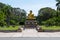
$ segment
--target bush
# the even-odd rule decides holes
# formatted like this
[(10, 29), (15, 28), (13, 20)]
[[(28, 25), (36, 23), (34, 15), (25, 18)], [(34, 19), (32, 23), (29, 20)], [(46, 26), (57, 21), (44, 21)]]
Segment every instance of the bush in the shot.
[(15, 25), (11, 26), (14, 27), (15, 27)]
[(53, 17), (55, 18), (52, 18), (42, 22), (42, 24), (46, 25), (47, 26), (52, 26), (57, 25), (57, 18)]
[(24, 22), (21, 22), (18, 24), (23, 25), (24, 25)]

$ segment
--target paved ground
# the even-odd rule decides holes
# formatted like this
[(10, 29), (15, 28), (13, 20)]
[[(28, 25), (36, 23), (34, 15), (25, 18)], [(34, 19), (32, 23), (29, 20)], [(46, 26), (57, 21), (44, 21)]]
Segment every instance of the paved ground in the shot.
[(0, 32), (0, 37), (60, 37), (60, 32), (38, 32), (34, 29), (26, 29), (21, 32), (17, 32), (7, 33)]

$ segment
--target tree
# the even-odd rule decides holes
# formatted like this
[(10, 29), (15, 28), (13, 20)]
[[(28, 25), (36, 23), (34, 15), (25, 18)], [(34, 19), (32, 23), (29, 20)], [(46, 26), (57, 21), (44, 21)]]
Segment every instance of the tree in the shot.
[[(19, 25), (20, 22), (23, 22), (24, 23), (26, 18), (26, 11), (24, 9), (20, 9), (20, 8), (13, 8), (13, 7), (11, 7), (10, 5), (7, 5), (3, 3), (0, 3), (0, 14), (1, 16), (0, 17), (1, 20), (0, 20), (0, 24), (3, 24), (4, 25), (3, 23), (6, 23), (7, 26), (10, 26), (10, 25)], [(4, 17), (3, 15), (5, 15)], [(3, 16), (3, 17), (2, 16)], [(5, 19), (4, 18), (5, 18)], [(4, 19), (4, 20), (3, 19)], [(2, 22), (3, 21), (3, 22)]]
[(7, 5), (2, 8), (2, 9), (6, 16), (6, 22), (8, 26), (10, 25), (10, 21), (11, 11), (12, 7), (8, 5)]
[(60, 2), (60, 0), (55, 0), (58, 2)]
[(57, 4), (56, 2), (57, 10), (60, 10), (60, 0), (56, 0)]
[(48, 19), (53, 17), (56, 16), (56, 11), (54, 9), (47, 7), (43, 8), (41, 8), (38, 12), (37, 21), (38, 19), (40, 25), (42, 21), (44, 21), (48, 20)]
[(1, 10), (0, 13), (0, 26), (2, 26), (6, 25), (5, 18), (6, 20), (5, 15)]
[(26, 12), (23, 8), (21, 11), (20, 23), (20, 24), (24, 25), (26, 18)]
[(56, 24), (59, 25), (60, 25), (60, 0), (56, 0), (57, 4), (56, 2), (57, 10), (57, 20)]
[[(26, 17), (26, 11), (22, 9), (18, 8), (12, 8), (11, 13), (12, 11), (11, 18), (10, 20), (14, 20), (16, 23), (13, 24), (20, 24), (18, 23), (23, 22), (24, 24)], [(13, 23), (13, 21), (10, 21), (10, 23)]]

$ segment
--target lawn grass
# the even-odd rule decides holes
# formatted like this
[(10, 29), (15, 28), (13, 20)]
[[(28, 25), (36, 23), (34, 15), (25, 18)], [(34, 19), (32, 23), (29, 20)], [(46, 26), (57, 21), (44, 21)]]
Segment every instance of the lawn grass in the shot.
[(19, 27), (17, 26), (14, 27), (10, 26), (8, 27), (0, 27), (0, 30), (18, 30)]
[(42, 29), (45, 30), (60, 30), (60, 26), (51, 26), (45, 27), (47, 26), (42, 26)]
[[(51, 26), (45, 27), (47, 26), (41, 26), (43, 30), (60, 30), (60, 26)], [(17, 26), (14, 27), (10, 26), (8, 27), (0, 27), (0, 30), (18, 30), (19, 27)]]

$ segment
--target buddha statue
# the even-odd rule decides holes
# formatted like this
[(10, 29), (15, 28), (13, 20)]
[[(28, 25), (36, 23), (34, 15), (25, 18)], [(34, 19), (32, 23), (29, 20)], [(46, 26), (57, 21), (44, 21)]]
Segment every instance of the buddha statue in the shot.
[(30, 10), (30, 13), (28, 15), (28, 19), (34, 19), (34, 17), (35, 19), (34, 14), (32, 14), (32, 10)]

